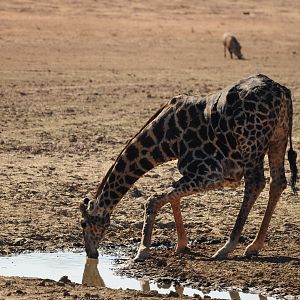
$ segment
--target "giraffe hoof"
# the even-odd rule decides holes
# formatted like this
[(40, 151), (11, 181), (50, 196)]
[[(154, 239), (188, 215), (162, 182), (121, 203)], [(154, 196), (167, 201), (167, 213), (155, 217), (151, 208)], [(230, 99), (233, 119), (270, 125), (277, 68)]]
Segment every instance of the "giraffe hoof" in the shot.
[(255, 246), (254, 248), (254, 245), (249, 245), (246, 249), (244, 253), (245, 256), (247, 257), (258, 256), (259, 252), (259, 248), (258, 250)]
[(182, 247), (176, 247), (175, 252), (175, 254), (179, 254), (184, 253), (189, 251), (189, 248), (186, 246)]
[(220, 260), (225, 259), (227, 258), (228, 254), (228, 252), (224, 249), (222, 248), (218, 250), (212, 257), (212, 258)]
[(249, 252), (246, 253), (245, 251), (244, 256), (248, 258), (254, 257), (259, 255), (259, 252), (258, 251), (255, 251), (251, 252), (247, 253)]
[(133, 260), (135, 262), (143, 261), (150, 257), (149, 249), (145, 248), (144, 249), (140, 249), (137, 254)]

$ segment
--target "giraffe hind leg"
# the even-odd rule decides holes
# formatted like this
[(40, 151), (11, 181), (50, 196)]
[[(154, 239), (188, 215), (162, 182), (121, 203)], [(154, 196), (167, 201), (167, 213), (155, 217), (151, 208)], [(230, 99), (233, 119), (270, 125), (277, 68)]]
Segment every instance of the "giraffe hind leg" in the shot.
[(185, 196), (209, 190), (223, 187), (224, 183), (222, 176), (216, 173), (216, 177), (204, 183), (201, 179), (196, 182), (187, 177), (183, 177), (176, 183), (174, 187), (165, 192), (160, 195), (155, 195), (148, 200), (145, 211), (141, 242), (136, 256), (133, 260), (138, 261), (148, 259), (150, 252), (150, 247), (152, 234), (155, 218), (161, 207), (168, 203), (171, 204), (176, 225), (178, 240), (176, 248), (176, 252), (182, 252), (187, 246), (188, 239), (185, 231), (180, 209), (180, 199)]
[(273, 212), (280, 197), (282, 192), (286, 187), (287, 183), (285, 175), (284, 164), (284, 158), (286, 149), (286, 145), (287, 141), (281, 141), (271, 144), (268, 154), (270, 171), (270, 184), (269, 199), (267, 207), (258, 233), (252, 243), (246, 248), (245, 253), (246, 256), (257, 255), (259, 251), (263, 249), (264, 244), (267, 232)]
[(228, 240), (223, 247), (216, 252), (213, 257), (215, 258), (222, 259), (227, 257), (227, 255), (235, 249), (247, 218), (252, 207), (261, 192), (265, 186), (265, 180), (263, 170), (263, 160), (256, 166), (249, 166), (245, 171), (245, 181), (244, 198), (238, 215), (233, 229)]

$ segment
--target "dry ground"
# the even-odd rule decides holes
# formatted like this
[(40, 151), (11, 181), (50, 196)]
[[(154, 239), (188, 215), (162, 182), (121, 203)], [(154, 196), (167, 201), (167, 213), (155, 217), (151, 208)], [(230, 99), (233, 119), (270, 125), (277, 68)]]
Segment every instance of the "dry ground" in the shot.
[[(0, 175), (1, 191), (0, 214), (0, 254), (5, 255), (26, 250), (44, 250), (81, 247), (82, 241), (78, 204), (86, 194), (95, 192), (97, 185), (126, 142), (160, 105), (176, 94), (185, 93), (205, 95), (253, 73), (260, 72), (289, 87), (294, 95), (294, 127), (293, 138), (296, 149), (300, 152), (300, 128), (299, 124), (300, 100), (300, 1), (249, 1), (211, 0), (174, 1), (74, 0), (12, 0), (0, 2)], [(300, 216), (299, 199), (292, 195), (290, 188), (285, 190), (272, 220), (265, 248), (257, 258), (247, 259), (242, 257), (243, 250), (256, 234), (266, 206), (268, 191), (268, 185), (251, 212), (238, 249), (225, 261), (212, 261), (208, 259), (226, 239), (232, 227), (240, 205), (243, 189), (220, 191), (190, 197), (183, 202), (183, 212), (190, 241), (191, 252), (180, 256), (172, 255), (176, 235), (169, 207), (165, 207), (157, 219), (153, 241), (155, 245), (165, 245), (162, 249), (153, 249), (150, 261), (136, 265), (130, 264), (125, 271), (136, 276), (148, 275), (154, 278), (169, 277), (197, 283), (201, 286), (234, 286), (246, 289), (254, 287), (263, 292), (300, 297)], [(110, 230), (103, 245), (124, 245), (134, 257), (143, 217), (143, 206), (148, 196), (169, 186), (174, 178), (179, 178), (174, 163), (169, 163), (147, 173), (124, 198), (114, 213)], [(44, 286), (37, 280), (0, 277), (0, 298), (44, 299), (73, 298), (113, 299), (156, 298), (146, 294), (93, 289), (76, 286), (63, 287), (52, 284)], [(236, 33), (242, 45), (246, 61), (224, 59), (221, 37), (226, 30)], [(269, 178), (267, 164), (265, 177)]]

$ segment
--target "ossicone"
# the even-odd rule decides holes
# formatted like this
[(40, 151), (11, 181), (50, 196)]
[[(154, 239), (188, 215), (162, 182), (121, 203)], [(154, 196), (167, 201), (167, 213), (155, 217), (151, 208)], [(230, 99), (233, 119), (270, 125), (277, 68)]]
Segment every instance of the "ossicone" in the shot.
[(85, 218), (86, 217), (88, 213), (87, 212), (88, 204), (90, 200), (90, 199), (86, 197), (80, 205), (80, 207), (79, 207), (83, 217)]

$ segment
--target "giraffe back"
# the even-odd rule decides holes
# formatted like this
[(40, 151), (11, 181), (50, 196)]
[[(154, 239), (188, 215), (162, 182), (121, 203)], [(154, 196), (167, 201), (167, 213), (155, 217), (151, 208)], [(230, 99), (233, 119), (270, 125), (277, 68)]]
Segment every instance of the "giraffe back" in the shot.
[(177, 139), (178, 166), (181, 173), (196, 176), (206, 175), (214, 170), (223, 174), (226, 179), (237, 180), (242, 176), (245, 164), (254, 164), (262, 158), (267, 152), (270, 142), (280, 134), (287, 135), (289, 130), (289, 113), (291, 105), (290, 91), (267, 77), (261, 74), (252, 76), (207, 97), (179, 96), (173, 99), (170, 103), (174, 116), (174, 124), (176, 124), (178, 140)]

